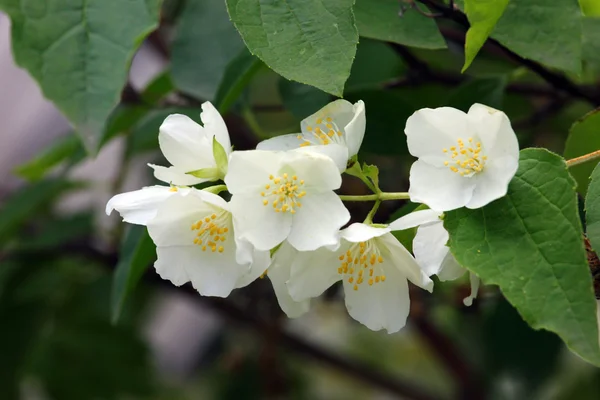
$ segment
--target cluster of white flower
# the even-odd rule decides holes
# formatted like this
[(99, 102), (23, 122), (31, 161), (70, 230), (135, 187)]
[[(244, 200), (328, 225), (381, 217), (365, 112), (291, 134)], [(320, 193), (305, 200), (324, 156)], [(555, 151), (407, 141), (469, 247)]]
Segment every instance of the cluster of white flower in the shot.
[[(201, 295), (227, 297), (233, 289), (245, 286), (265, 274), (270, 278), (280, 306), (289, 317), (298, 317), (309, 309), (310, 299), (318, 296), (339, 280), (343, 282), (346, 306), (351, 316), (371, 329), (395, 332), (404, 327), (409, 310), (408, 281), (430, 292), (433, 288), (432, 275), (436, 274), (442, 280), (456, 279), (466, 271), (455, 260), (446, 246), (448, 235), (442, 224), (443, 212), (461, 207), (478, 208), (504, 195), (518, 165), (518, 143), (506, 114), (476, 103), (467, 113), (451, 108), (423, 109), (413, 114), (405, 125), (410, 154), (419, 158), (411, 167), (409, 196), (412, 201), (425, 204), (429, 209), (413, 212), (389, 224), (373, 224), (370, 217), (363, 223), (355, 223), (343, 229), (350, 219), (350, 214), (334, 190), (339, 189), (346, 166), (354, 163), (365, 133), (365, 107), (362, 100), (354, 104), (338, 99), (301, 122), (301, 133), (276, 137), (260, 143), (256, 151), (233, 151), (226, 125), (217, 110), (208, 102), (202, 105), (202, 127), (184, 115), (170, 115), (160, 127), (159, 145), (171, 167), (151, 165), (156, 178), (168, 184), (116, 195), (107, 204), (107, 215), (116, 209), (127, 223), (146, 225), (157, 248), (156, 272), (177, 286), (190, 282)], [(418, 227), (412, 255), (390, 232)], [(196, 189), (193, 185), (222, 179), (225, 184)], [(232, 195), (228, 202), (217, 194), (224, 189)], [(475, 278), (472, 282), (475, 290), (478, 282)]]

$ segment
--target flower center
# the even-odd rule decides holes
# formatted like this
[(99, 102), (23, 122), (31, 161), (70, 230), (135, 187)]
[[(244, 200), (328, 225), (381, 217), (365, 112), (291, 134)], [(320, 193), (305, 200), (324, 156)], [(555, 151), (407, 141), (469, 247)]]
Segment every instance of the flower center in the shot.
[(296, 137), (303, 142), (300, 145), (301, 147), (313, 145), (325, 145), (338, 142), (341, 138), (343, 134), (335, 122), (329, 117), (324, 118), (316, 118), (314, 127), (310, 125), (306, 127), (307, 133), (300, 134)]
[(468, 142), (467, 146), (460, 137), (457, 141), (458, 146), (453, 146), (448, 149), (444, 148), (442, 151), (449, 156), (450, 160), (444, 162), (444, 165), (449, 167), (450, 170), (463, 176), (470, 177), (482, 171), (488, 156), (481, 156), (481, 143), (476, 141), (473, 145), (473, 138), (468, 138)]
[(351, 248), (339, 256), (341, 264), (337, 271), (350, 284), (354, 284), (353, 289), (358, 291), (359, 285), (366, 281), (369, 286), (386, 280), (382, 266), (377, 264), (382, 264), (384, 260), (377, 246), (371, 241), (355, 243)]
[(281, 176), (274, 177), (273, 175), (268, 176), (271, 183), (265, 185), (266, 192), (261, 192), (261, 196), (266, 198), (263, 201), (263, 205), (267, 206), (270, 202), (275, 212), (289, 212), (292, 214), (296, 214), (296, 208), (300, 208), (302, 206), (300, 199), (306, 195), (306, 192), (301, 189), (304, 184), (304, 180), (299, 180), (296, 175), (290, 176), (286, 172)]
[(227, 240), (229, 231), (230, 221), (227, 211), (223, 211), (218, 214), (214, 213), (197, 221), (191, 225), (191, 230), (196, 231), (196, 236), (193, 240), (193, 243), (201, 247), (203, 251), (209, 251), (223, 253), (224, 249), (223, 243)]

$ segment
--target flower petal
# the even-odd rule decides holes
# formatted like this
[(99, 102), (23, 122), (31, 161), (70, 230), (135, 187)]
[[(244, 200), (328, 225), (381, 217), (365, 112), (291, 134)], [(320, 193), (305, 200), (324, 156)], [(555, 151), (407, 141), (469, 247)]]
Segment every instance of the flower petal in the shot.
[(304, 189), (307, 192), (326, 192), (337, 189), (341, 186), (341, 176), (340, 171), (335, 162), (330, 157), (314, 152), (297, 149), (284, 153), (283, 163), (288, 165), (300, 179), (305, 180)]
[(334, 284), (341, 279), (338, 269), (340, 263), (338, 256), (346, 252), (350, 247), (350, 243), (346, 242), (342, 242), (341, 246), (335, 251), (325, 248), (320, 248), (314, 251), (307, 252), (283, 253), (278, 259), (278, 263), (286, 263), (291, 265), (291, 274), (287, 283), (287, 287), (292, 298), (298, 301), (310, 298), (317, 297)]
[(376, 331), (384, 329), (389, 333), (393, 333), (398, 331), (405, 326), (410, 307), (410, 301), (407, 280), (396, 270), (392, 268), (389, 272), (386, 269), (386, 280), (370, 286), (362, 284), (357, 290), (353, 290), (353, 285), (344, 281), (345, 302), (350, 316), (370, 329)]
[(413, 212), (408, 214), (401, 217), (389, 224), (389, 229), (392, 231), (403, 230), (415, 227), (421, 225), (427, 224), (435, 222), (440, 221), (440, 217), (443, 213), (433, 210), (429, 209), (427, 210), (422, 210)]
[(276, 213), (270, 205), (264, 206), (260, 197), (258, 194), (237, 194), (232, 196), (230, 203), (230, 208), (233, 215), (234, 223), (234, 230), (235, 234), (239, 239), (246, 240), (259, 250), (267, 251), (273, 248), (287, 238), (290, 233), (292, 225), (292, 214), (280, 212)]
[(451, 171), (447, 168), (437, 168), (419, 160), (412, 164), (410, 172), (410, 181), (409, 194), (412, 202), (423, 203), (427, 205), (432, 209), (439, 211), (447, 211), (459, 208), (465, 205), (471, 200), (475, 186), (476, 180), (471, 178), (465, 177)]
[(440, 222), (420, 226), (417, 230), (413, 243), (413, 252), (417, 262), (428, 277), (439, 273), (445, 258), (449, 254), (449, 249), (446, 245), (449, 238), (448, 232), (445, 230), (441, 221)]
[(276, 175), (281, 166), (281, 161), (284, 153), (280, 152), (260, 150), (250, 150), (248, 151), (236, 151), (231, 154), (228, 167), (228, 172), (224, 179), (230, 193), (234, 194), (241, 193), (259, 193), (263, 185), (269, 182), (269, 175)]
[(457, 145), (457, 139), (473, 136), (474, 130), (469, 121), (466, 114), (460, 110), (448, 107), (443, 107), (434, 109), (425, 108), (417, 111), (409, 117), (406, 123), (405, 131), (407, 138), (409, 153), (421, 160), (435, 166), (441, 167), (447, 159), (447, 155), (442, 150)]
[(451, 252), (448, 252), (443, 261), (440, 270), (437, 274), (438, 278), (442, 281), (449, 281), (457, 279), (464, 275), (466, 269), (459, 264), (454, 257)]
[(349, 156), (348, 153), (348, 149), (344, 146), (334, 143), (326, 145), (313, 145), (305, 147), (300, 147), (295, 151), (302, 152), (312, 152), (324, 155), (330, 158), (334, 161), (338, 168), (340, 173), (346, 170), (347, 165)]
[(209, 180), (195, 177), (191, 175), (186, 174), (184, 170), (178, 167), (170, 166), (172, 167), (165, 167), (152, 164), (147, 165), (154, 169), (154, 174), (155, 178), (163, 182), (170, 184), (184, 186), (190, 186), (205, 182)]
[(383, 267), (387, 274), (389, 269), (394, 269), (398, 271), (415, 285), (431, 292), (433, 289), (433, 283), (426, 273), (422, 269), (407, 249), (390, 233), (375, 239), (383, 255)]
[(255, 250), (251, 253), (249, 262), (246, 262), (249, 258), (240, 258), (240, 243), (244, 247), (249, 245), (252, 250), (252, 246), (248, 242), (235, 240), (237, 245), (238, 244), (236, 258), (238, 264), (245, 265), (251, 264), (249, 268), (247, 268), (245, 273), (239, 277), (234, 288), (239, 288), (247, 286), (261, 276), (267, 269), (271, 263), (270, 252), (268, 251), (259, 251)]
[(308, 298), (296, 302), (290, 295), (286, 283), (290, 278), (292, 263), (297, 252), (285, 241), (275, 254), (271, 266), (269, 267), (267, 275), (271, 282), (279, 305), (289, 318), (296, 318), (307, 312), (310, 307), (310, 299)]
[(313, 127), (317, 125), (317, 119), (325, 119), (329, 116), (340, 129), (344, 129), (355, 117), (355, 110), (353, 105), (346, 100), (338, 99), (328, 104), (315, 113), (301, 121), (301, 129), (304, 134), (310, 131), (308, 127)]
[(289, 134), (277, 136), (261, 141), (256, 147), (257, 150), (280, 151), (285, 151), (293, 149), (299, 148), (302, 140), (297, 138), (299, 134), (295, 133), (293, 134)]
[(208, 167), (214, 166), (215, 162), (212, 153), (212, 142), (208, 140), (206, 132), (201, 126), (185, 115), (177, 114), (172, 114), (167, 117), (159, 128), (159, 144), (162, 152), (167, 160), (173, 165), (186, 172)]
[(151, 186), (135, 191), (118, 194), (112, 197), (108, 202), (106, 206), (106, 214), (110, 215), (112, 211), (116, 209), (121, 215), (124, 221), (133, 224), (146, 225), (151, 219), (155, 217), (159, 206), (167, 199), (177, 193), (177, 189), (174, 190), (167, 186)]
[(171, 280), (175, 285), (180, 285), (184, 276), (187, 276), (195, 289), (202, 295), (206, 296), (227, 297), (235, 287), (239, 278), (248, 270), (247, 266), (238, 265), (235, 260), (235, 252), (232, 247), (223, 253), (207, 251), (203, 252), (199, 246), (192, 245), (157, 247), (158, 259), (155, 264), (156, 271), (165, 279)]
[(348, 157), (352, 157), (358, 153), (364, 137), (366, 127), (365, 106), (363, 101), (360, 100), (352, 106), (354, 115), (351, 121), (347, 123), (344, 129), (344, 132), (348, 149)]
[(470, 275), (469, 275), (471, 291), (470, 295), (464, 299), (463, 300), (463, 304), (466, 306), (471, 306), (473, 302), (473, 300), (477, 298), (479, 288), (480, 284), (480, 278), (476, 275), (470, 271)]
[(212, 150), (212, 137), (215, 137), (217, 141), (221, 144), (228, 155), (231, 153), (231, 144), (229, 134), (225, 123), (221, 115), (215, 107), (208, 101), (201, 104), (202, 110), (200, 116), (207, 136), (210, 140), (211, 148)]
[(348, 222), (350, 218), (350, 214), (337, 195), (333, 192), (326, 192), (322, 193), (311, 193), (301, 199), (302, 208), (296, 208), (296, 214), (293, 215), (293, 220), (290, 233), (287, 239), (292, 246), (298, 250), (303, 251), (311, 251), (323, 246), (332, 246), (339, 242), (338, 232), (341, 227)]
[(340, 236), (344, 239), (350, 242), (356, 243), (360, 242), (364, 242), (373, 238), (378, 237), (390, 232), (390, 228), (379, 228), (364, 224), (365, 223), (353, 223), (348, 227), (344, 229), (340, 232)]

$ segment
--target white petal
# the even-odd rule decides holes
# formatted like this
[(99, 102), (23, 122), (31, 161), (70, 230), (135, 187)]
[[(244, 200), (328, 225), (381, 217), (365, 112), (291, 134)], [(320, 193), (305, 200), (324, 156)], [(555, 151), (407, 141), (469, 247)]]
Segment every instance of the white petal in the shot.
[(201, 126), (185, 115), (177, 114), (172, 114), (167, 117), (160, 127), (159, 132), (159, 143), (161, 150), (165, 157), (172, 165), (177, 167), (186, 172), (208, 167), (214, 166), (215, 162), (212, 153), (212, 142), (207, 138), (205, 130)]
[(477, 296), (480, 284), (480, 280), (475, 274), (471, 273), (470, 274), (469, 276), (470, 280), (471, 292), (469, 296), (464, 299), (463, 300), (464, 305), (467, 306), (471, 306), (473, 302), (473, 300), (478, 297)]
[(333, 122), (341, 129), (343, 129), (355, 118), (355, 110), (353, 105), (349, 102), (342, 99), (338, 99), (328, 104), (315, 113), (301, 121), (301, 129), (304, 134), (310, 131), (306, 128), (310, 126), (313, 127), (317, 125), (317, 119), (324, 119), (328, 117), (332, 118)]
[(440, 270), (437, 274), (438, 278), (442, 281), (449, 281), (457, 279), (464, 275), (466, 269), (459, 264), (454, 257), (451, 252), (448, 252), (443, 261)]
[(474, 135), (474, 129), (468, 119), (466, 114), (460, 110), (448, 107), (440, 107), (442, 108), (431, 109), (427, 108), (416, 111), (407, 121), (405, 131), (407, 138), (408, 147), (410, 154), (422, 160), (435, 166), (443, 166), (443, 162), (447, 160), (447, 154), (443, 150), (457, 145), (457, 139), (461, 138), (465, 139)]
[[(158, 209), (156, 216), (148, 224), (148, 231), (156, 246), (173, 246), (192, 245), (195, 237), (196, 239), (196, 232), (191, 229), (192, 224), (216, 211), (215, 207), (206, 203), (197, 197), (189, 196), (173, 196), (164, 201)], [(230, 241), (227, 247), (234, 247), (234, 240)]]
[(341, 176), (340, 171), (336, 164), (330, 157), (314, 152), (309, 152), (298, 149), (286, 152), (283, 161), (300, 179), (305, 181), (303, 189), (307, 192), (320, 192), (329, 191), (337, 189), (341, 186)]
[(395, 268), (398, 271), (415, 285), (431, 292), (433, 289), (433, 283), (425, 272), (421, 268), (410, 253), (390, 232), (376, 239), (384, 260), (383, 267), (387, 273), (389, 269)]
[(186, 186), (190, 186), (198, 184), (204, 182), (209, 181), (206, 179), (197, 178), (191, 175), (186, 174), (184, 170), (173, 166), (169, 167), (165, 167), (152, 164), (147, 164), (154, 170), (154, 174), (155, 178), (163, 182), (175, 185)]
[(332, 246), (339, 242), (338, 230), (349, 221), (350, 215), (347, 209), (337, 195), (333, 192), (325, 192), (323, 193), (311, 193), (301, 199), (302, 208), (296, 208), (296, 214), (293, 215), (293, 220), (290, 233), (287, 239), (292, 246), (298, 250), (303, 251), (307, 251), (314, 250), (323, 246)]
[(344, 132), (348, 149), (348, 157), (350, 158), (358, 153), (364, 137), (366, 127), (365, 106), (363, 101), (361, 99), (353, 105), (353, 109), (354, 115), (351, 121), (344, 127)]
[(237, 194), (232, 196), (230, 203), (230, 208), (233, 215), (234, 223), (234, 229), (236, 237), (248, 241), (259, 250), (267, 251), (273, 248), (287, 238), (290, 233), (292, 224), (292, 214), (280, 212), (276, 213), (270, 205), (263, 205), (262, 200), (259, 194)]
[(260, 150), (251, 150), (247, 151), (235, 151), (231, 154), (228, 167), (228, 172), (224, 179), (230, 193), (234, 194), (241, 193), (259, 193), (264, 185), (269, 183), (269, 175), (276, 175), (281, 167), (281, 159), (285, 153)]
[(397, 271), (392, 268), (389, 272), (386, 270), (386, 280), (375, 284), (371, 286), (363, 284), (356, 290), (353, 289), (353, 285), (344, 281), (345, 303), (351, 317), (368, 327), (370, 329), (376, 331), (384, 329), (389, 333), (393, 333), (398, 331), (405, 326), (410, 307), (410, 301), (407, 280)]
[(202, 111), (200, 115), (207, 136), (210, 140), (211, 150), (212, 148), (212, 137), (214, 136), (218, 142), (222, 145), (227, 154), (231, 154), (231, 144), (229, 134), (225, 123), (221, 115), (211, 103), (207, 101), (202, 104)]
[(302, 152), (312, 152), (327, 156), (332, 159), (339, 169), (340, 173), (346, 170), (347, 165), (349, 156), (348, 149), (344, 146), (337, 144), (334, 143), (326, 145), (313, 145), (299, 148), (295, 151)]
[(423, 203), (427, 205), (432, 209), (439, 211), (447, 211), (459, 208), (465, 205), (471, 200), (476, 181), (472, 178), (460, 176), (459, 174), (451, 171), (447, 168), (437, 168), (419, 160), (412, 164), (410, 172), (410, 181), (409, 194), (412, 202)]
[(291, 275), (287, 284), (288, 290), (292, 298), (298, 301), (310, 298), (317, 297), (342, 278), (337, 269), (340, 265), (339, 255), (344, 254), (350, 247), (349, 242), (342, 242), (340, 248), (335, 251), (325, 248), (321, 248), (314, 251), (306, 252), (298, 252), (284, 260), (291, 265)]
[(413, 251), (416, 261), (428, 277), (439, 273), (445, 258), (449, 254), (449, 249), (446, 245), (449, 238), (448, 232), (444, 228), (442, 222), (420, 226), (417, 230), (413, 243)]
[(299, 148), (301, 143), (304, 142), (300, 139), (297, 138), (299, 134), (295, 133), (296, 134), (290, 134), (282, 135), (270, 138), (260, 142), (256, 148), (257, 150), (280, 151), (284, 151)]
[(296, 302), (290, 295), (286, 283), (290, 278), (291, 270), (291, 266), (297, 251), (288, 244), (285, 241), (280, 248), (276, 252), (272, 263), (268, 270), (267, 274), (272, 284), (278, 303), (282, 309), (289, 318), (295, 318), (300, 316), (308, 311), (310, 307), (310, 299), (308, 298)]
[[(271, 263), (270, 252), (268, 251), (259, 251), (255, 250), (250, 255), (250, 266), (243, 275), (238, 278), (235, 287), (239, 288), (247, 286), (261, 276), (267, 269)], [(246, 256), (241, 260), (240, 255), (239, 257), (240, 251), (239, 243), (248, 243), (241, 241), (236, 241), (238, 251), (236, 255), (237, 264), (248, 265)]]
[(165, 279), (170, 279), (175, 285), (180, 285), (186, 275), (193, 286), (201, 295), (223, 297), (228, 296), (235, 286), (237, 281), (247, 270), (247, 266), (236, 264), (234, 251), (226, 251), (222, 253), (207, 251), (203, 252), (199, 246), (193, 245), (179, 246), (157, 247), (158, 260), (155, 264), (156, 271)]
[(378, 237), (390, 232), (390, 228), (381, 228), (375, 227), (361, 223), (354, 223), (340, 232), (340, 236), (344, 239), (350, 242), (356, 243), (360, 242), (364, 242), (373, 238)]
[(155, 217), (159, 206), (168, 198), (177, 193), (167, 186), (151, 186), (135, 191), (123, 193), (113, 196), (108, 202), (106, 206), (106, 212), (108, 216), (115, 208), (121, 215), (124, 221), (133, 224), (146, 225), (151, 219)]
[[(482, 142), (482, 146), (486, 154), (495, 147), (497, 139), (508, 133), (516, 142), (516, 137), (514, 132), (511, 127), (510, 122), (506, 114), (501, 111), (495, 109), (481, 104), (476, 103), (470, 107), (467, 115)], [(518, 143), (517, 150), (518, 152)]]
[(422, 210), (413, 212), (401, 217), (389, 224), (389, 229), (392, 231), (403, 230), (415, 227), (420, 225), (427, 224), (439, 221), (439, 217), (443, 214), (442, 213), (434, 210), (429, 209), (427, 210)]

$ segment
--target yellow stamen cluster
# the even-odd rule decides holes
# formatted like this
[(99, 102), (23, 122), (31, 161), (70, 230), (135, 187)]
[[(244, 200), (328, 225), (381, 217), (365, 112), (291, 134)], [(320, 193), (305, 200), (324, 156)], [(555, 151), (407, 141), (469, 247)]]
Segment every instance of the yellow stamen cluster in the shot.
[(483, 170), (487, 156), (481, 156), (481, 143), (477, 142), (473, 144), (473, 138), (468, 138), (468, 143), (466, 146), (464, 141), (460, 137), (457, 141), (458, 146), (453, 146), (448, 149), (444, 148), (442, 151), (450, 156), (450, 160), (443, 163), (453, 172), (469, 177)]
[(348, 283), (353, 284), (353, 289), (356, 291), (363, 282), (367, 282), (369, 286), (382, 282), (386, 280), (383, 270), (379, 264), (382, 264), (384, 260), (380, 253), (378, 248), (370, 241), (356, 243), (347, 251), (339, 256), (341, 263), (337, 273), (344, 276)]
[(337, 142), (337, 138), (340, 138), (343, 134), (331, 117), (326, 117), (324, 118), (316, 118), (314, 127), (310, 125), (305, 128), (310, 133), (302, 135), (298, 135), (297, 138), (303, 142), (299, 145), (302, 147), (313, 145), (325, 145)]
[(191, 225), (191, 231), (197, 231), (196, 236), (193, 240), (193, 243), (201, 247), (203, 251), (209, 251), (223, 253), (224, 249), (223, 242), (226, 241), (229, 230), (227, 222), (224, 213), (218, 216), (213, 213), (213, 214), (197, 221)]
[(263, 205), (266, 206), (271, 202), (274, 212), (289, 212), (292, 214), (296, 214), (296, 209), (302, 206), (300, 199), (306, 195), (306, 192), (301, 189), (304, 184), (304, 180), (299, 179), (296, 175), (290, 176), (287, 172), (280, 176), (275, 177), (272, 175), (269, 176), (270, 183), (265, 185), (265, 191), (260, 193), (263, 198)]

